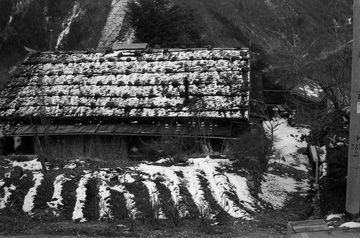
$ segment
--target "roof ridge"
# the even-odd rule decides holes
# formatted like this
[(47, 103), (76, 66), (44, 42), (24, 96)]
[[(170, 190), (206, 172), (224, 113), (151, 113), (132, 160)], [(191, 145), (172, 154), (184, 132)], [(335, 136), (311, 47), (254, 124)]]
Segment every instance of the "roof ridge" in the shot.
[(202, 50), (234, 50), (245, 51), (249, 51), (249, 48), (245, 47), (223, 47), (205, 48), (207, 47), (201, 48), (154, 48), (148, 47), (150, 48), (136, 49), (137, 48), (132, 49), (128, 48), (120, 49), (112, 50), (114, 49), (95, 49), (73, 50), (66, 50), (44, 51), (39, 51), (29, 54), (61, 54), (68, 53), (72, 54), (81, 53), (91, 54), (100, 53), (108, 53), (108, 54), (119, 51), (130, 51), (157, 52), (167, 51), (172, 52), (178, 52)]

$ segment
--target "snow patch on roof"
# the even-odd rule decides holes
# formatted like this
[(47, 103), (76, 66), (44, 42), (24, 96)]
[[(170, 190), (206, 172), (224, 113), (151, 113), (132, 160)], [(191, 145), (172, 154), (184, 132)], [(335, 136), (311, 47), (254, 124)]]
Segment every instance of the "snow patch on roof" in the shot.
[[(13, 75), (13, 79), (0, 94), (0, 115), (13, 120), (12, 116), (24, 118), (31, 116), (38, 116), (43, 113), (52, 117), (75, 117), (79, 118), (103, 116), (110, 117), (191, 117), (195, 116), (218, 118), (238, 118), (248, 119), (249, 91), (250, 81), (249, 62), (250, 56), (248, 50), (222, 49), (195, 49), (191, 50), (161, 50), (150, 52), (144, 51), (140, 52), (127, 50), (117, 51), (112, 54), (92, 53), (86, 52), (78, 53), (62, 52), (58, 54), (44, 54), (33, 55), (17, 68)], [(186, 96), (195, 102), (190, 108), (186, 102)], [(39, 85), (42, 90), (39, 95)]]
[(308, 85), (303, 85), (305, 86), (298, 88), (301, 89), (307, 96), (312, 97), (316, 97), (316, 98), (320, 97), (320, 93), (324, 92), (323, 91), (321, 88)]
[(341, 219), (346, 215), (343, 213), (339, 214), (331, 214), (327, 216), (325, 220), (328, 221), (335, 219)]
[(321, 102), (324, 98), (324, 92), (319, 83), (313, 80), (306, 78), (299, 84), (293, 88), (290, 92), (292, 94), (299, 96), (303, 98), (317, 103)]

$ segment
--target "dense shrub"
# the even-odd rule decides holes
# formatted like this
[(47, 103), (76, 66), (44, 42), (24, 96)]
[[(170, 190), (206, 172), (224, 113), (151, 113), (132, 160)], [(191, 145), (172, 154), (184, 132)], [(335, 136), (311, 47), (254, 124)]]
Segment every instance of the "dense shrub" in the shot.
[(246, 175), (250, 175), (249, 179), (253, 184), (254, 194), (258, 193), (261, 185), (262, 174), (266, 171), (268, 163), (268, 156), (271, 152), (272, 147), (272, 143), (266, 136), (264, 131), (262, 127), (258, 127), (250, 132), (242, 134), (238, 139), (229, 143), (229, 147), (227, 151), (228, 156), (234, 161), (232, 168), (236, 173), (244, 173), (245, 170)]
[(163, 137), (153, 138), (149, 141), (143, 141), (144, 146), (143, 148), (143, 152), (146, 158), (152, 160), (156, 160), (162, 157), (169, 157), (177, 159), (181, 159), (181, 157), (198, 153), (202, 153), (201, 139), (192, 137), (167, 136), (161, 136)]
[(204, 46), (205, 42), (201, 35), (202, 28), (198, 18), (193, 10), (175, 5), (169, 0), (139, 0), (137, 1), (132, 1), (128, 3), (128, 12), (131, 25), (136, 31), (135, 36), (139, 41), (148, 43), (151, 45), (158, 45), (162, 47), (175, 47), (184, 46), (189, 47)]
[(267, 160), (266, 156), (271, 150), (271, 142), (267, 138), (265, 134), (263, 129), (259, 127), (255, 130), (243, 134), (236, 140), (230, 141), (230, 145), (228, 150), (228, 154), (231, 159), (237, 161), (234, 163), (240, 167), (245, 168), (254, 173), (260, 173), (266, 169), (267, 164)]

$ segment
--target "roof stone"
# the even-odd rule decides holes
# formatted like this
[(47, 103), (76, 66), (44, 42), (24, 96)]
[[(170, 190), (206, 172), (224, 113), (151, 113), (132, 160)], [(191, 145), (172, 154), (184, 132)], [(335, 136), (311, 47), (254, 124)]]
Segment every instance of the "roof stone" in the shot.
[(246, 119), (248, 112), (250, 77), (249, 60), (250, 56), (247, 49), (196, 49), (182, 50), (178, 49), (158, 50), (120, 50), (109, 54), (98, 52), (52, 52), (32, 54), (20, 65), (12, 76), (12, 80), (5, 89), (0, 92), (0, 117), (7, 118), (16, 118), (45, 115), (51, 117), (126, 117), (190, 117), (231, 118)]

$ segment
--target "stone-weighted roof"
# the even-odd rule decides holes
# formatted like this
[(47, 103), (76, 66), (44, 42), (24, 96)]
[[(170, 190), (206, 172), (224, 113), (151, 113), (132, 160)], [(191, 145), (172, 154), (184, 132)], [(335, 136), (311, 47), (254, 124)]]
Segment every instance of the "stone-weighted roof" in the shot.
[(121, 50), (109, 53), (79, 52), (46, 52), (29, 55), (12, 76), (12, 80), (0, 94), (0, 117), (10, 120), (15, 118), (36, 117), (43, 115), (56, 118), (109, 117), (129, 118), (144, 117), (194, 117), (217, 118), (248, 119), (248, 114), (250, 79), (250, 56), (247, 49), (191, 49), (147, 50)]
[(311, 79), (307, 78), (306, 78), (302, 80), (302, 82), (295, 86), (290, 92), (291, 95), (296, 95), (303, 99), (304, 100), (314, 103), (322, 103), (325, 98), (325, 94), (323, 90), (318, 83)]

